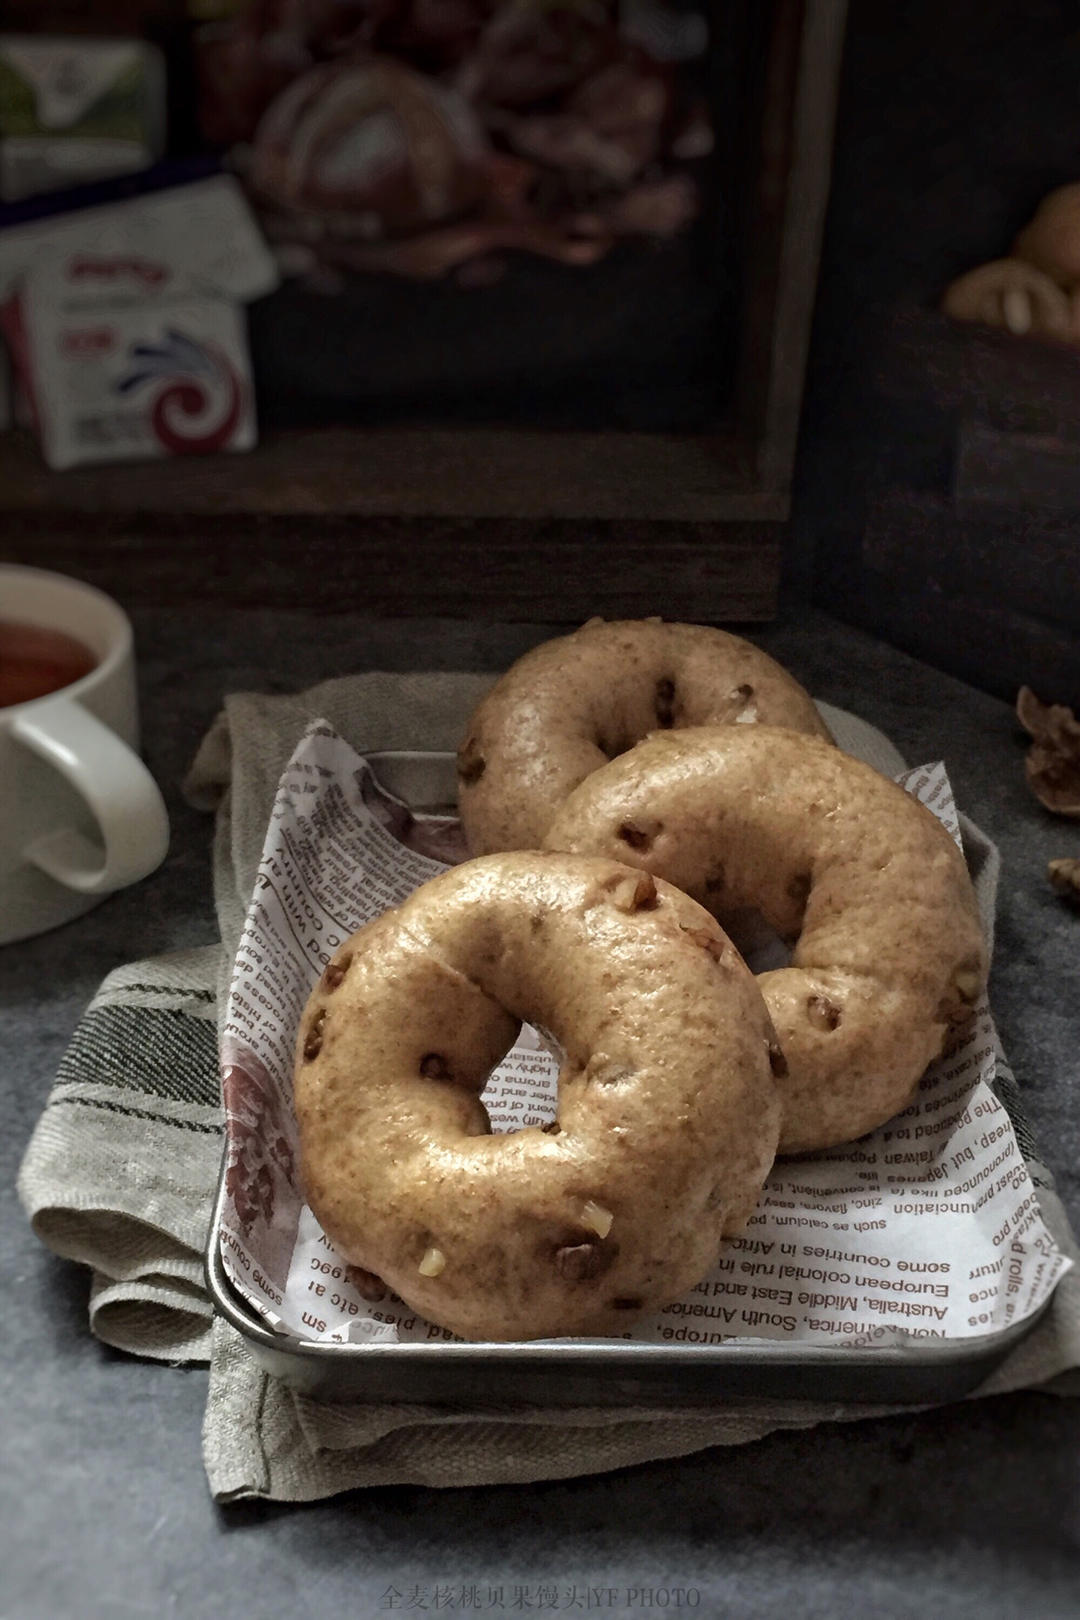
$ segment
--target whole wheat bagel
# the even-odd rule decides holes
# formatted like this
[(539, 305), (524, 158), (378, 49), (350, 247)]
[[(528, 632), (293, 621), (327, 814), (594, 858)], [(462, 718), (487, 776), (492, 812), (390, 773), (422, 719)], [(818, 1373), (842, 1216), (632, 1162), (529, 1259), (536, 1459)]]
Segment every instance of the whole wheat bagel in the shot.
[(715, 913), (756, 907), (780, 936), (795, 942), (790, 966), (758, 978), (790, 1072), (782, 1083), (784, 1114), (779, 1152), (792, 1154), (848, 1142), (878, 1126), (908, 1104), (928, 1063), (941, 1052), (951, 1024), (968, 1016), (985, 983), (986, 962), (974, 893), (962, 854), (939, 820), (896, 783), (817, 738), (766, 726), (709, 728), (654, 734), (588, 778), (566, 801), (546, 835), (548, 847), (619, 858), (680, 887)]
[(707, 627), (650, 620), (606, 622), (597, 618), (570, 635), (541, 644), (519, 659), (497, 682), (475, 710), (458, 753), (459, 810), (471, 853), (538, 847), (558, 807), (584, 778), (655, 729), (759, 721), (825, 737), (829, 735), (806, 691), (772, 659), (744, 639)]
[[(772, 1027), (755, 980), (712, 917), (683, 893), (621, 864), (593, 857), (533, 854), (472, 860), (441, 875), (352, 937), (333, 958), (303, 1013), (296, 1054), (295, 1091), (305, 1189), (313, 1211), (342, 1256), (390, 1284), (415, 1311), (465, 1337), (503, 1339), (620, 1332), (637, 1316), (676, 1299), (703, 1277), (751, 1213), (775, 1154), (780, 1114)], [(480, 1096), (490, 1070), (512, 1044), (522, 1018), (546, 1030), (563, 1054), (555, 1123), (494, 1136)]]

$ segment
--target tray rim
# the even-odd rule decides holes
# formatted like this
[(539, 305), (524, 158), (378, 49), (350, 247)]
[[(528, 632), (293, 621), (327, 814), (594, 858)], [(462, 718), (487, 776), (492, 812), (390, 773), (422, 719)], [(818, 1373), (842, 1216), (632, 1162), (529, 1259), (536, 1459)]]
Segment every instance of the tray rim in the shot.
[[(1054, 1301), (1057, 1285), (1039, 1308), (1021, 1320), (987, 1334), (947, 1338), (915, 1337), (874, 1345), (811, 1343), (734, 1335), (718, 1344), (672, 1344), (602, 1337), (531, 1340), (397, 1343), (306, 1339), (290, 1329), (273, 1327), (241, 1296), (226, 1273), (220, 1236), (224, 1208), (229, 1145), (226, 1137), (203, 1259), (205, 1277), (213, 1308), (259, 1353), (308, 1365), (343, 1366), (387, 1363), (415, 1368), (470, 1370), (495, 1364), (522, 1369), (582, 1368), (589, 1371), (631, 1374), (673, 1372), (689, 1366), (721, 1372), (731, 1366), (831, 1371), (841, 1368), (857, 1376), (860, 1370), (945, 1370), (968, 1368), (985, 1376), (1034, 1330)], [(419, 766), (436, 761), (444, 767), (456, 758), (449, 750), (357, 750), (371, 766)], [(879, 1393), (851, 1390), (847, 1400), (881, 1401)], [(427, 809), (409, 805), (415, 815), (445, 816), (446, 805)], [(913, 1404), (926, 1396), (898, 1398), (895, 1404)], [(400, 797), (386, 784), (380, 784), (394, 797)]]
[(993, 1333), (959, 1338), (916, 1338), (879, 1345), (816, 1344), (734, 1335), (720, 1344), (663, 1344), (607, 1338), (399, 1343), (309, 1340), (286, 1328), (274, 1328), (244, 1301), (225, 1271), (220, 1235), (225, 1198), (228, 1148), (225, 1144), (204, 1260), (208, 1289), (215, 1308), (245, 1338), (265, 1351), (315, 1362), (385, 1361), (441, 1367), (504, 1364), (567, 1366), (578, 1364), (597, 1371), (641, 1372), (644, 1363), (655, 1370), (675, 1370), (690, 1362), (696, 1367), (715, 1366), (718, 1372), (731, 1364), (809, 1368), (938, 1368), (996, 1363), (1030, 1333), (1053, 1302), (1053, 1292), (1034, 1314)]

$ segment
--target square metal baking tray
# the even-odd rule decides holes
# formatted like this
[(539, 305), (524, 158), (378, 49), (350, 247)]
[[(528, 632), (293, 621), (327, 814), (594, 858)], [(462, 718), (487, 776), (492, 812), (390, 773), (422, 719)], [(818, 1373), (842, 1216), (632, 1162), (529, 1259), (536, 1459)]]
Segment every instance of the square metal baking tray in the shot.
[[(779, 1399), (865, 1403), (933, 1403), (957, 1399), (975, 1389), (1034, 1327), (1047, 1306), (1020, 1323), (990, 1335), (953, 1340), (888, 1341), (877, 1347), (814, 1345), (739, 1337), (714, 1345), (663, 1345), (601, 1338), (518, 1342), (420, 1343), (330, 1343), (271, 1328), (237, 1293), (224, 1270), (219, 1234), (225, 1197), (226, 1150), (207, 1244), (206, 1275), (214, 1308), (242, 1335), (255, 1359), (266, 1371), (306, 1395), (333, 1401), (411, 1402), (479, 1406), (668, 1405)], [(366, 755), (381, 785), (418, 816), (453, 814), (457, 805), (454, 755), (386, 750)]]

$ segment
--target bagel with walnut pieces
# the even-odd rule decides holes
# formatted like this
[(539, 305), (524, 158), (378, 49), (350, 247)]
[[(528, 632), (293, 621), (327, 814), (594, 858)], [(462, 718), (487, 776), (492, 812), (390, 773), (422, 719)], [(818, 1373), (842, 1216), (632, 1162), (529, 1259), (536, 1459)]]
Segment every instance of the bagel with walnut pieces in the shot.
[(808, 694), (774, 660), (743, 639), (709, 627), (664, 622), (659, 619), (607, 622), (595, 618), (572, 634), (542, 644), (524, 655), (500, 678), (474, 711), (458, 754), (459, 811), (471, 853), (538, 847), (558, 807), (582, 780), (655, 729), (758, 721), (828, 738), (828, 732)]
[(654, 734), (588, 778), (567, 800), (546, 835), (548, 847), (620, 858), (685, 890), (715, 913), (755, 907), (782, 938), (795, 941), (790, 966), (758, 977), (789, 1071), (781, 1086), (784, 1110), (779, 1153), (799, 1153), (853, 1141), (907, 1106), (928, 1063), (941, 1053), (951, 1025), (968, 1017), (986, 982), (986, 959), (974, 893), (962, 853), (937, 818), (899, 785), (819, 739), (766, 726), (709, 728)]
[[(311, 1208), (343, 1258), (382, 1279), (421, 1315), (468, 1338), (506, 1339), (620, 1332), (637, 1316), (676, 1300), (709, 1271), (722, 1247), (748, 1220), (775, 1155), (780, 1115), (774, 1033), (756, 981), (712, 917), (683, 893), (625, 865), (594, 857), (513, 853), (471, 861), (443, 873), (353, 936), (332, 959), (303, 1013), (296, 1051), (295, 1091), (305, 1189)], [(544, 1029), (563, 1052), (556, 1121), (494, 1136), (480, 1095), (491, 1070), (511, 1045), (523, 1018)]]

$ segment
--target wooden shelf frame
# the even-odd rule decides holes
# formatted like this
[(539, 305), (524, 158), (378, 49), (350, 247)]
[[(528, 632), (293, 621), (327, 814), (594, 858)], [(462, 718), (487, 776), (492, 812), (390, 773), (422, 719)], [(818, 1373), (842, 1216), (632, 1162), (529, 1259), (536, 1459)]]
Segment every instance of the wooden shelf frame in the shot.
[[(742, 278), (739, 354), (729, 420), (699, 435), (432, 427), (298, 431), (269, 436), (253, 454), (49, 472), (24, 436), (0, 441), (0, 556), (67, 567), (81, 547), (95, 578), (114, 589), (116, 567), (139, 570), (139, 560), (170, 576), (170, 548), (219, 558), (210, 571), (238, 586), (221, 547), (284, 548), (310, 580), (309, 562), (328, 544), (364, 555), (369, 585), (362, 587), (355, 568), (327, 607), (382, 602), (388, 612), (424, 612), (432, 594), (412, 571), (413, 599), (392, 581), (405, 549), (419, 547), (438, 576), (463, 578), (447, 612), (487, 611), (515, 618), (538, 612), (539, 538), (566, 575), (565, 617), (608, 599), (598, 588), (598, 570), (621, 556), (623, 611), (672, 611), (674, 601), (693, 606), (696, 616), (731, 620), (771, 618), (779, 589), (781, 532), (787, 521), (828, 185), (847, 0), (729, 0), (722, 18), (728, 50), (744, 53), (746, 90), (741, 102), (717, 119), (722, 158), (741, 181), (732, 207)], [(505, 553), (508, 535), (526, 552), (519, 567)]]

